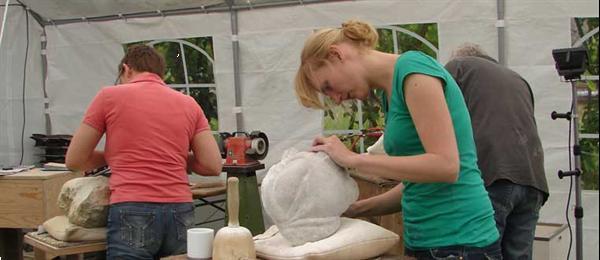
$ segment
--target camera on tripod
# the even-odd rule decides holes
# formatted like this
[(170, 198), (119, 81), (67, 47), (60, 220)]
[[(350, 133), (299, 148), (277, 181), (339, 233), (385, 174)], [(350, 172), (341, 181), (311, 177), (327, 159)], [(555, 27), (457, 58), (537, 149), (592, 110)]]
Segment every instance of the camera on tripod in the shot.
[(581, 45), (580, 47), (557, 49), (552, 50), (552, 55), (555, 61), (556, 69), (559, 75), (564, 77), (568, 81), (579, 79), (581, 75), (585, 72), (588, 58), (587, 49)]

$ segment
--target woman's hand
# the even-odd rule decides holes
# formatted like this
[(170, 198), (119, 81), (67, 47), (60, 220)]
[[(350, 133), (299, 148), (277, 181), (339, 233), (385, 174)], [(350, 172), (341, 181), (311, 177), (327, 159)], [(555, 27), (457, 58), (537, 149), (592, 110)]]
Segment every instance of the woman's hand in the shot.
[(396, 184), (396, 186), (385, 192), (369, 198), (358, 200), (351, 204), (342, 215), (342, 216), (351, 218), (362, 217), (381, 216), (396, 213), (401, 211), (401, 204), (404, 187), (402, 183)]
[(359, 204), (358, 206), (359, 201), (355, 201), (357, 202), (352, 203), (349, 207), (342, 215), (343, 217), (354, 218), (359, 217), (361, 212), (359, 210)]
[(314, 139), (313, 144), (311, 151), (315, 152), (322, 151), (328, 154), (332, 160), (342, 167), (350, 168), (354, 168), (358, 158), (359, 154), (353, 152), (348, 149), (340, 140), (337, 136), (333, 135), (328, 137), (318, 137)]

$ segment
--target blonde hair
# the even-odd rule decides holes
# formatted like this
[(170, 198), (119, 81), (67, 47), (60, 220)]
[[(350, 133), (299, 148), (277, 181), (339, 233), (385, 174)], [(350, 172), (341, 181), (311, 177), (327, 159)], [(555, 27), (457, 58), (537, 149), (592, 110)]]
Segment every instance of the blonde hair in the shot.
[(476, 57), (480, 57), (489, 56), (481, 47), (480, 45), (473, 43), (471, 43), (467, 42), (462, 44), (452, 51), (451, 58), (452, 59), (456, 58), (473, 56)]
[(301, 104), (306, 107), (317, 108), (325, 108), (320, 98), (317, 89), (312, 85), (311, 78), (315, 70), (328, 63), (328, 58), (330, 46), (334, 44), (345, 43), (349, 43), (361, 50), (362, 49), (374, 49), (378, 41), (378, 35), (376, 30), (368, 23), (356, 20), (350, 20), (343, 23), (341, 28), (332, 28), (322, 29), (315, 32), (306, 39), (301, 55), (301, 64), (297, 72), (295, 79), (295, 90)]

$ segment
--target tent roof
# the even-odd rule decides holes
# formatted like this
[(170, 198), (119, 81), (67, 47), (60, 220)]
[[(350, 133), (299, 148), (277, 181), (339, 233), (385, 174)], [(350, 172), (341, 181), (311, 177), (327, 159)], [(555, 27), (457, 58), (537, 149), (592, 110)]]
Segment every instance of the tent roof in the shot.
[(234, 10), (258, 8), (273, 6), (296, 5), (318, 2), (325, 2), (329, 0), (171, 0), (167, 1), (145, 0), (96, 0), (92, 1), (86, 0), (14, 0), (30, 8), (39, 17), (35, 17), (43, 24), (60, 24), (87, 21), (100, 21), (126, 18), (145, 17), (163, 15), (225, 11), (229, 11), (229, 3)]

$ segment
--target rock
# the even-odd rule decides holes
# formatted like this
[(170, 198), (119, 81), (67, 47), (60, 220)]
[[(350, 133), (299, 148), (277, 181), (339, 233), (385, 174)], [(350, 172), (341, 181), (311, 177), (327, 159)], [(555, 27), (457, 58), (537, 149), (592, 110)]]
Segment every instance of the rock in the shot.
[(91, 228), (104, 227), (107, 223), (109, 200), (110, 193), (108, 186), (108, 178), (103, 176), (97, 176), (95, 177), (84, 177), (72, 179), (64, 184), (61, 190), (58, 201), (58, 205), (63, 211), (68, 218), (70, 223), (86, 228)]

